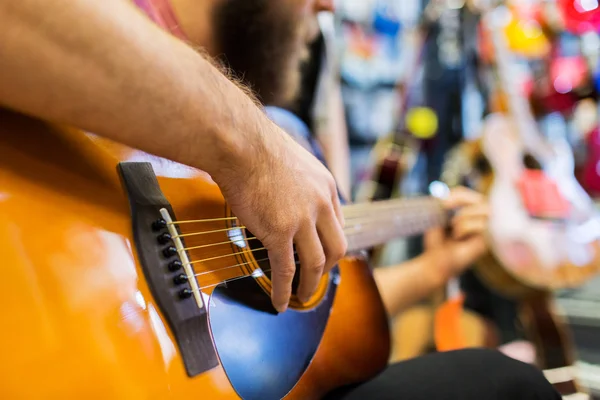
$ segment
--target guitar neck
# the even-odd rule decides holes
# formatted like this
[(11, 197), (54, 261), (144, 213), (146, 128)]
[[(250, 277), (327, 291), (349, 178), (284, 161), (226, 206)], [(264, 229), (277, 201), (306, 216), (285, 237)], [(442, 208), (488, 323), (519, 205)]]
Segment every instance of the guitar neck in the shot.
[(523, 94), (515, 84), (516, 71), (515, 70), (516, 63), (514, 57), (510, 51), (507, 42), (504, 31), (502, 27), (503, 12), (508, 12), (504, 9), (500, 9), (496, 8), (486, 13), (486, 26), (490, 35), (495, 52), (496, 70), (499, 80), (500, 90), (505, 93), (508, 105), (508, 110), (513, 119), (520, 137), (524, 145), (531, 154), (539, 160), (546, 160), (553, 157), (553, 153), (550, 147), (539, 131), (529, 101)]
[(343, 206), (343, 212), (345, 219), (345, 234), (348, 244), (348, 251), (353, 252), (370, 248), (383, 244), (395, 238), (406, 237), (422, 233), (431, 228), (444, 225), (447, 220), (447, 214), (437, 199), (430, 197), (411, 198), (382, 201), (360, 204), (361, 203)]

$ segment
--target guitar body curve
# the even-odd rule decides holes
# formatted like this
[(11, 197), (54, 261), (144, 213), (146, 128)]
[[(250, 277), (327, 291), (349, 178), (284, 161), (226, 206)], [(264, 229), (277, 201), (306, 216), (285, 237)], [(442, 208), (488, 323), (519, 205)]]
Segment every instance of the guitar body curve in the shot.
[[(534, 174), (535, 179), (527, 180), (523, 178), (530, 171), (524, 162), (528, 152), (516, 135), (510, 118), (495, 113), (487, 118), (482, 139), (483, 151), (494, 172), (494, 177), (488, 192), (491, 210), (489, 238), (492, 251), (509, 274), (534, 289), (549, 290), (579, 286), (600, 271), (600, 222), (592, 201), (578, 183), (574, 175), (573, 159), (567, 144), (560, 142), (552, 145), (555, 155), (551, 162), (541, 166), (543, 174)], [(543, 203), (549, 198), (559, 200), (565, 204), (564, 212), (553, 212), (550, 217), (533, 215), (523, 191), (534, 192), (532, 202), (542, 203), (542, 209), (558, 210), (562, 207), (551, 204), (546, 208)], [(540, 192), (546, 188), (555, 188), (555, 192)], [(537, 180), (539, 176), (545, 177), (540, 185)]]
[[(92, 395), (98, 398), (125, 399), (177, 398), (193, 396), (214, 399), (234, 399), (240, 397), (232, 385), (232, 372), (220, 362), (204, 372), (190, 376), (184, 364), (177, 340), (144, 274), (132, 228), (131, 209), (117, 171), (118, 162), (151, 162), (158, 181), (179, 220), (227, 215), (227, 208), (216, 185), (202, 172), (139, 152), (80, 132), (58, 129), (48, 124), (0, 109), (0, 239), (2, 244), (4, 273), (0, 294), (4, 327), (0, 347), (3, 358), (0, 369), (4, 379), (0, 394), (4, 398), (67, 398)], [(368, 379), (385, 367), (389, 353), (389, 333), (385, 311), (368, 267), (361, 257), (343, 259), (339, 264), (340, 278), (323, 334), (317, 338), (316, 353), (307, 359), (300, 359), (302, 375), (286, 398), (295, 399), (317, 399), (336, 387)], [(218, 283), (240, 274), (240, 268), (220, 269), (207, 261), (198, 279), (211, 319), (227, 320), (223, 290), (233, 288)], [(218, 334), (216, 349), (230, 345), (250, 358), (256, 345), (234, 329), (243, 317), (251, 327), (253, 313), (240, 310), (227, 333), (213, 329), (210, 335)], [(213, 254), (198, 250), (198, 255), (209, 259)], [(270, 379), (286, 379), (284, 370)], [(237, 367), (242, 375), (248, 366), (240, 363)], [(216, 240), (220, 238), (211, 234), (201, 240)], [(268, 386), (270, 382), (255, 382), (255, 386)], [(185, 245), (195, 245), (192, 238)], [(274, 398), (272, 393), (261, 398)], [(299, 309), (298, 314), (311, 312)]]

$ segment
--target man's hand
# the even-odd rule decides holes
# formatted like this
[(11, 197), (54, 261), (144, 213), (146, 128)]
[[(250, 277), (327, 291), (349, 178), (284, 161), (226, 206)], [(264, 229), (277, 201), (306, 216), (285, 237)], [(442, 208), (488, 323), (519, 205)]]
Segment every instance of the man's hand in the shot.
[(488, 222), (489, 208), (484, 196), (476, 192), (463, 187), (459, 187), (452, 190), (447, 198), (443, 200), (443, 206), (449, 210), (457, 210), (450, 223), (451, 232), (448, 234), (441, 228), (430, 230), (425, 236), (425, 246), (426, 252), (431, 254), (435, 261), (432, 267), (437, 268), (446, 280), (460, 273), (478, 259), (487, 249), (485, 238)]
[(290, 298), (292, 281), (296, 269), (293, 247), (295, 243), (300, 262), (300, 282), (297, 295), (301, 301), (307, 301), (314, 292), (323, 273), (329, 271), (345, 253), (347, 245), (343, 231), (343, 218), (334, 179), (327, 169), (312, 155), (265, 118), (265, 126), (268, 130), (263, 136), (249, 140), (247, 153), (242, 157), (228, 157), (223, 161), (227, 164), (213, 177), (221, 189), (232, 210), (240, 220), (263, 244), (268, 251), (272, 270), (272, 303), (280, 313), (286, 310)]

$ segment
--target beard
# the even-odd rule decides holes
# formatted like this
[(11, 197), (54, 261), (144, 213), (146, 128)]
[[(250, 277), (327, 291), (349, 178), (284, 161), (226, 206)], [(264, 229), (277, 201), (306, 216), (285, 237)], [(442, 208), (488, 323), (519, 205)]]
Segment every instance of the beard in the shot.
[(216, 29), (215, 38), (219, 53), (218, 58), (230, 71), (234, 77), (249, 87), (263, 105), (286, 106), (297, 96), (300, 84), (300, 66), (307, 53), (306, 45), (302, 43), (303, 27), (301, 14), (290, 3), (279, 0), (226, 0), (216, 8), (213, 21)]

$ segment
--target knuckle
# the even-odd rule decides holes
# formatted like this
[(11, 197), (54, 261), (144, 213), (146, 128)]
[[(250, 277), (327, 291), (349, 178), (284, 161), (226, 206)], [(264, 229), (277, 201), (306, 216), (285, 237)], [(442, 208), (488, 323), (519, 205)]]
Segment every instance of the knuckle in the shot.
[(327, 213), (327, 212), (331, 211), (332, 216), (333, 214), (332, 205), (330, 200), (323, 198), (317, 203), (317, 210), (319, 214)]
[(345, 240), (344, 240), (339, 243), (338, 242), (334, 248), (328, 249), (327, 254), (327, 258), (332, 265), (336, 263), (345, 256), (347, 248), (347, 244)]
[(273, 271), (272, 273), (278, 277), (284, 280), (288, 280), (293, 278), (295, 274), (295, 267), (293, 266), (285, 266), (283, 267), (273, 267)]
[(292, 214), (278, 218), (277, 217), (277, 222), (273, 223), (269, 232), (270, 236), (274, 236), (279, 240), (283, 241), (293, 236), (296, 229), (297, 223), (295, 216)]
[(307, 212), (302, 214), (304, 215), (300, 218), (299, 216), (298, 225), (304, 229), (311, 229), (314, 227), (315, 223), (312, 213), (313, 212)]
[(325, 254), (321, 254), (316, 256), (307, 264), (306, 268), (314, 272), (318, 272), (322, 271), (325, 265), (326, 259)]
[(340, 259), (343, 258), (346, 254), (348, 246), (346, 238), (342, 236), (342, 239), (339, 244), (338, 250), (335, 254), (334, 252), (334, 256), (336, 259)]
[(288, 236), (279, 232), (274, 231), (276, 230), (270, 229), (267, 234), (261, 237), (257, 236), (260, 241), (263, 245), (266, 248), (270, 251), (282, 251), (289, 241), (285, 241), (288, 239)]
[(335, 180), (332, 175), (329, 175), (328, 178), (328, 186), (332, 193), (336, 193), (337, 191), (337, 184)]

